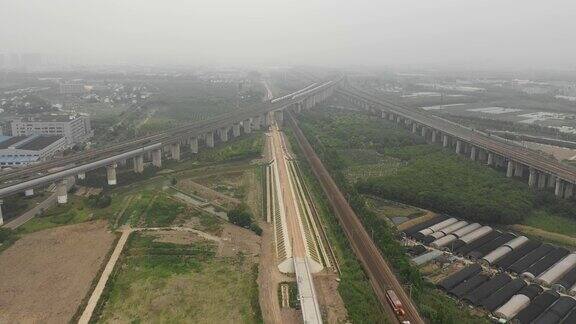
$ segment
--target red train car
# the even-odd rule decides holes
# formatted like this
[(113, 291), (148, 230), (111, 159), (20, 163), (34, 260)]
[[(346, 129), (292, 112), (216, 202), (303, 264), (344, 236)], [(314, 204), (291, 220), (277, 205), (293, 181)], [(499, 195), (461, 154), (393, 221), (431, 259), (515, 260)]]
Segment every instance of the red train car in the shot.
[(390, 305), (397, 316), (403, 316), (405, 315), (405, 311), (403, 305), (393, 290), (387, 290), (386, 293), (386, 297)]

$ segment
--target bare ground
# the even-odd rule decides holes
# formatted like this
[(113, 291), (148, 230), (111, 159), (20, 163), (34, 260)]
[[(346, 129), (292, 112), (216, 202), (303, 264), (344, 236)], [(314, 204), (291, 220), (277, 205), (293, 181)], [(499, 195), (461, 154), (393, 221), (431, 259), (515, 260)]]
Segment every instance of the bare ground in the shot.
[(332, 274), (323, 272), (314, 276), (314, 282), (316, 289), (319, 303), (325, 316), (326, 322), (329, 323), (347, 323), (347, 313), (344, 302), (339, 294), (338, 289), (339, 284), (336, 280), (339, 276), (336, 274)]
[(115, 239), (115, 235), (109, 232), (105, 221), (96, 221), (54, 228), (26, 235), (0, 255), (0, 315), (0, 323), (65, 323), (70, 321), (82, 300), (87, 294), (94, 279)]

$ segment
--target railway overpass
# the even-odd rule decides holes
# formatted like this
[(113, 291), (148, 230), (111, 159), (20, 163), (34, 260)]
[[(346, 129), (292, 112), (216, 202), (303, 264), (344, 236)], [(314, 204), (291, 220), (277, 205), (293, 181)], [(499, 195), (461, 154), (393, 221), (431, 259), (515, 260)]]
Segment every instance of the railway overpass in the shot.
[(341, 79), (315, 83), (290, 94), (247, 109), (239, 110), (219, 116), (209, 120), (175, 128), (164, 132), (127, 141), (119, 144), (95, 150), (90, 150), (58, 159), (45, 162), (22, 168), (0, 172), (0, 226), (3, 222), (1, 207), (2, 199), (23, 191), (27, 195), (33, 195), (34, 188), (55, 183), (59, 203), (67, 203), (68, 183), (76, 178), (84, 179), (87, 171), (102, 168), (107, 169), (107, 180), (109, 185), (117, 185), (116, 169), (118, 164), (123, 163), (129, 159), (133, 161), (134, 172), (139, 173), (144, 172), (144, 163), (148, 158), (154, 167), (161, 168), (163, 156), (167, 155), (170, 159), (180, 160), (181, 145), (186, 145), (190, 147), (190, 152), (197, 153), (199, 149), (199, 143), (203, 143), (206, 148), (213, 148), (217, 139), (224, 142), (233, 137), (269, 126), (274, 118), (282, 123), (284, 110), (289, 108), (297, 111), (310, 108), (329, 97), (338, 85)]
[(561, 163), (555, 159), (536, 151), (528, 149), (507, 140), (465, 127), (455, 123), (419, 110), (407, 108), (388, 101), (356, 88), (347, 86), (338, 89), (337, 93), (350, 102), (382, 117), (398, 123), (425, 137), (430, 142), (453, 148), (457, 154), (465, 154), (473, 160), (480, 160), (491, 166), (505, 167), (507, 177), (527, 177), (529, 188), (539, 189), (552, 188), (557, 197), (570, 198), (574, 196), (574, 184), (576, 184), (576, 169)]

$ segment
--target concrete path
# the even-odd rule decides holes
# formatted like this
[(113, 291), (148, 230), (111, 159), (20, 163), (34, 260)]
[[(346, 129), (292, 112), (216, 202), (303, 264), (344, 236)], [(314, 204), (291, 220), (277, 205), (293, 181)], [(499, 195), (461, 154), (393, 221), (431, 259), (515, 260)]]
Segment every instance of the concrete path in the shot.
[(94, 290), (79, 320), (78, 324), (88, 324), (91, 318), (99, 300), (101, 295), (112, 272), (126, 243), (128, 238), (133, 231), (132, 229), (124, 229), (120, 238)]

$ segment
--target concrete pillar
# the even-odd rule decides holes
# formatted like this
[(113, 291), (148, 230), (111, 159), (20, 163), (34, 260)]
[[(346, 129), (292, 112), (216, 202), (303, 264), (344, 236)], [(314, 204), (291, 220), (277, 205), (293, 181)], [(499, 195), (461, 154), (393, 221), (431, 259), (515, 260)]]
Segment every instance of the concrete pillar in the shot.
[(537, 179), (538, 175), (536, 170), (533, 168), (529, 168), (529, 178), (528, 182), (529, 188), (535, 188), (537, 184)]
[(2, 209), (3, 201), (4, 200), (0, 199), (0, 226), (4, 224), (3, 217)]
[(520, 163), (516, 163), (515, 166), (514, 175), (517, 177), (521, 177), (523, 176), (523, 172), (524, 166)]
[(190, 149), (191, 153), (195, 154), (198, 153), (198, 139), (197, 137), (194, 137), (190, 138)]
[(471, 146), (470, 155), (470, 159), (474, 161), (476, 160), (477, 152), (477, 148), (475, 146)]
[(398, 115), (397, 114), (396, 121), (399, 125), (401, 122), (401, 117)]
[(232, 129), (233, 137), (237, 137), (240, 136), (240, 124), (238, 123), (239, 124), (234, 124), (232, 127)]
[(212, 148), (214, 147), (214, 133), (212, 132), (208, 132), (205, 137), (206, 145), (207, 147)]
[(107, 174), (107, 179), (108, 185), (115, 185), (117, 184), (116, 169), (117, 165), (118, 164), (114, 163), (113, 164), (106, 166)]
[(412, 133), (416, 133), (417, 131), (417, 125), (418, 124), (414, 123), (412, 125)]
[(455, 148), (456, 154), (460, 154), (462, 150), (462, 142), (461, 140), (457, 140), (456, 143), (456, 150)]
[(224, 127), (224, 128), (219, 129), (219, 133), (221, 141), (223, 142), (227, 142), (228, 140), (228, 133), (229, 129), (228, 127)]
[(25, 192), (25, 197), (30, 197), (34, 195), (34, 189), (32, 188), (28, 188), (30, 189), (26, 189)]
[(431, 137), (431, 142), (434, 143), (436, 142), (437, 138), (437, 132), (436, 130), (432, 130)]
[(568, 183), (568, 181), (565, 185), (564, 199), (565, 198), (571, 198), (573, 195), (574, 188), (574, 184), (572, 183)]
[(387, 114), (386, 111), (381, 111), (381, 117), (382, 119), (386, 119), (387, 118)]
[(244, 131), (244, 133), (248, 134), (251, 133), (252, 127), (252, 118), (250, 118), (248, 119), (243, 121), (242, 124)]
[(542, 172), (538, 174), (538, 189), (542, 190), (543, 189), (546, 187), (546, 173)]
[(144, 156), (142, 155), (138, 155), (133, 157), (133, 164), (134, 172), (137, 173), (142, 173), (144, 170)]
[(63, 179), (56, 185), (57, 199), (58, 204), (63, 204), (67, 203), (67, 193), (68, 189), (67, 184), (67, 179)]
[(260, 130), (261, 126), (261, 117), (259, 116), (253, 118), (253, 129), (256, 130)]
[(170, 144), (170, 150), (171, 158), (174, 160), (179, 161), (180, 159), (180, 143), (174, 143)]
[(427, 128), (424, 126), (422, 126), (421, 131), (421, 136), (425, 138), (426, 138), (427, 132)]
[(493, 153), (489, 152), (488, 151), (487, 164), (487, 165), (491, 166), (494, 165), (494, 157)]
[(442, 135), (443, 148), (444, 146), (445, 148), (449, 146), (449, 139), (447, 135)]
[(152, 156), (152, 163), (154, 167), (161, 168), (162, 166), (162, 153), (161, 149), (155, 149), (157, 150), (153, 150), (151, 154)]
[(77, 178), (81, 180), (84, 180), (86, 177), (85, 172), (81, 172), (77, 174)]
[(393, 113), (389, 113), (388, 116), (390, 121), (392, 121), (396, 118), (395, 117)]
[(548, 178), (548, 187), (550, 188), (554, 188), (556, 184), (556, 178), (558, 178), (554, 175), (550, 174)]
[(513, 176), (514, 172), (514, 162), (510, 160), (509, 159), (507, 167), (507, 171), (506, 176), (509, 178)]
[(558, 197), (562, 198), (563, 196), (563, 183), (561, 178), (557, 177), (555, 183), (555, 195)]

